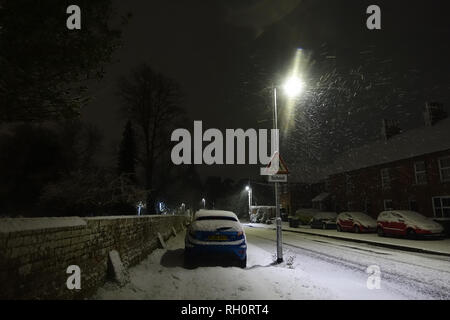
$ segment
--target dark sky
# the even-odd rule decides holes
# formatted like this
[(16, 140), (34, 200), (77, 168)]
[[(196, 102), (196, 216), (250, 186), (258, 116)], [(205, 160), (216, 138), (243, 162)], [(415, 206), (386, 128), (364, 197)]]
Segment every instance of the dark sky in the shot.
[[(112, 162), (113, 146), (118, 142), (122, 133), (123, 121), (118, 112), (119, 102), (115, 94), (118, 77), (129, 74), (132, 68), (144, 62), (180, 83), (186, 96), (184, 105), (191, 120), (202, 120), (206, 128), (270, 128), (271, 108), (270, 86), (281, 81), (292, 64), (297, 48), (303, 48), (303, 67), (308, 89), (289, 114), (283, 107), (287, 101), (280, 99), (281, 127), (286, 128), (282, 147), (289, 166), (300, 174), (298, 180), (314, 177), (318, 163), (325, 163), (346, 148), (379, 138), (379, 125), (383, 117), (399, 119), (404, 129), (421, 125), (421, 113), (426, 100), (437, 100), (443, 102), (448, 110), (450, 82), (448, 59), (450, 55), (450, 25), (445, 1), (295, 0), (189, 0), (131, 0), (115, 2), (120, 13), (132, 12), (133, 17), (123, 34), (123, 45), (115, 55), (117, 62), (111, 65), (104, 80), (92, 88), (95, 98), (84, 111), (84, 119), (99, 126), (105, 136), (104, 158)], [(219, 175), (237, 178), (257, 175), (259, 167), (232, 167), (214, 166), (202, 169), (202, 175)], [(382, 31), (370, 31), (366, 29), (366, 7), (371, 4), (378, 4), (382, 11)], [(192, 127), (192, 121), (185, 126)]]

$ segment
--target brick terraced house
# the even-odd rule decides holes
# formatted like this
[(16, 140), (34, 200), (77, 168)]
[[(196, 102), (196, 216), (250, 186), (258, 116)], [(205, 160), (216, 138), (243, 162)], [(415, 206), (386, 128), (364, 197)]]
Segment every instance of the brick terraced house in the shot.
[(436, 220), (450, 220), (450, 120), (440, 103), (427, 103), (424, 114), (425, 126), (403, 132), (399, 130), (396, 122), (384, 120), (382, 126), (383, 140), (374, 142), (355, 149), (350, 150), (336, 158), (334, 163), (330, 166), (326, 183), (326, 191), (330, 193), (332, 206), (336, 212), (347, 211), (363, 211), (376, 218), (381, 211), (392, 209), (404, 209), (417, 211)]

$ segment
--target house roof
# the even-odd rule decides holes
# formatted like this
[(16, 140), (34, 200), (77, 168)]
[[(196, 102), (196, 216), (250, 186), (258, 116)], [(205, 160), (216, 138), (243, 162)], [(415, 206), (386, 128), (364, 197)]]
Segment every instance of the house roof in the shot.
[(326, 171), (327, 175), (341, 173), (383, 164), (405, 159), (416, 157), (422, 155), (450, 149), (450, 117), (437, 123), (433, 126), (425, 126), (406, 131), (392, 137), (386, 141), (381, 140), (365, 145), (361, 147), (349, 150), (336, 158)]

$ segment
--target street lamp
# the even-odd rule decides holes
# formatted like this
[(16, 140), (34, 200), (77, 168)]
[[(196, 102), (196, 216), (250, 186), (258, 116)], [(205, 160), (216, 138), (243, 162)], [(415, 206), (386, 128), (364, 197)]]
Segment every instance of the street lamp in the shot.
[(138, 210), (138, 216), (142, 215), (141, 214), (141, 209), (145, 207), (142, 201), (140, 201), (136, 206)]
[[(279, 188), (278, 182), (275, 182), (276, 223), (277, 239), (277, 263), (283, 262), (282, 243), (282, 222), (280, 213), (280, 209)], [(300, 95), (303, 91), (305, 86), (303, 81), (298, 77), (294, 75), (287, 79), (283, 87), (285, 93), (288, 97), (292, 99)], [(278, 87), (274, 86), (273, 95), (274, 93), (274, 125), (276, 132), (275, 154), (280, 155), (278, 124), (277, 95), (277, 88)]]
[(252, 190), (250, 186), (246, 186), (245, 190), (248, 192), (248, 196), (249, 208), (249, 218), (251, 214), (252, 196)]
[(298, 96), (303, 92), (304, 88), (304, 83), (300, 78), (296, 76), (293, 76), (288, 79), (287, 80), (284, 85), (283, 88), (286, 94), (289, 98), (294, 98)]
[(203, 207), (205, 210), (206, 206), (206, 200), (204, 197), (202, 200)]

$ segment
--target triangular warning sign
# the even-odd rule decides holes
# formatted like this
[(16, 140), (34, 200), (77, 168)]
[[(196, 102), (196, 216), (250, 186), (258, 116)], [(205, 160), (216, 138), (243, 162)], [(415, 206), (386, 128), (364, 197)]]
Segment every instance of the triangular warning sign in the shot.
[(283, 159), (282, 159), (281, 155), (280, 155), (277, 153), (279, 152), (275, 153), (271, 161), (268, 165), (267, 168), (270, 168), (273, 160), (274, 159), (276, 158), (274, 157), (278, 157), (279, 161), (279, 171), (275, 174), (289, 174), (289, 171)]

